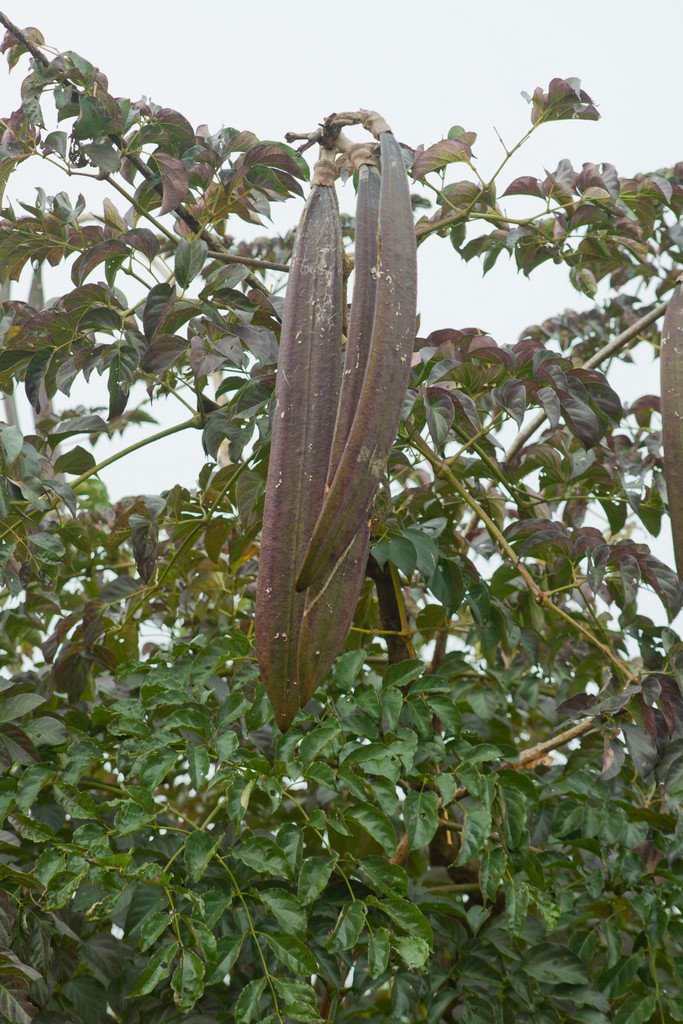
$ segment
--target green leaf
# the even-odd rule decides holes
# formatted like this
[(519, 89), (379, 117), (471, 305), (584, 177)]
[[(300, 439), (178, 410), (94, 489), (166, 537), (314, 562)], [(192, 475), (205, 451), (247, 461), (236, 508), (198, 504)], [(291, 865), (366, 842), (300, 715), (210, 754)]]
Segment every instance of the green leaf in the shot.
[(65, 553), (65, 547), (57, 535), (39, 531), (30, 535), (30, 540), (31, 546), (37, 558), (41, 561), (48, 563), (56, 563), (61, 561)]
[(415, 937), (421, 938), (432, 948), (434, 939), (431, 926), (423, 913), (413, 904), (407, 900), (391, 898), (379, 901), (372, 898), (368, 901), (382, 910), (403, 930)]
[(350, 651), (338, 658), (333, 668), (333, 674), (336, 682), (342, 691), (346, 691), (350, 690), (365, 660), (365, 652), (361, 650)]
[(491, 832), (492, 820), (490, 811), (483, 804), (477, 804), (466, 809), (465, 815), (464, 830), (461, 849), (455, 864), (461, 865), (474, 858), (482, 849), (488, 840)]
[(397, 940), (394, 944), (397, 951), (409, 968), (414, 970), (423, 966), (426, 962), (429, 955), (429, 944), (423, 939), (415, 937), (405, 937)]
[(304, 975), (309, 975), (317, 972), (317, 962), (303, 942), (287, 934), (280, 934), (264, 933), (265, 938), (273, 952), (284, 965), (295, 974)]
[(373, 856), (365, 856), (362, 861), (362, 870), (368, 878), (376, 891), (388, 896), (403, 896), (407, 892), (408, 884), (408, 878), (404, 869), (399, 865), (388, 862), (385, 858)]
[(299, 746), (299, 757), (303, 766), (309, 765), (322, 751), (331, 742), (340, 734), (340, 726), (338, 722), (325, 722), (321, 725), (317, 725), (304, 737)]
[(190, 1010), (196, 1001), (202, 994), (204, 987), (204, 965), (198, 956), (190, 950), (183, 948), (180, 959), (180, 964), (172, 975), (171, 986), (178, 997), (176, 1003), (181, 1012)]
[(529, 886), (527, 882), (513, 878), (508, 885), (506, 892), (506, 918), (510, 934), (514, 937), (520, 935), (525, 925), (529, 898)]
[(235, 1024), (250, 1024), (258, 1012), (259, 1001), (265, 987), (266, 981), (265, 977), (259, 977), (254, 979), (246, 984), (240, 995), (235, 1008)]
[(21, 717), (45, 702), (45, 697), (34, 693), (20, 693), (6, 699), (0, 703), (0, 723), (9, 722)]
[(438, 827), (438, 799), (436, 793), (426, 790), (409, 790), (404, 800), (403, 811), (405, 825), (411, 849), (419, 848), (428, 844), (435, 834)]
[(651, 1019), (655, 1009), (657, 1000), (656, 993), (650, 993), (644, 996), (639, 993), (628, 997), (615, 1013), (614, 1018), (614, 1024), (644, 1024)]
[(589, 978), (586, 966), (580, 958), (559, 944), (546, 942), (541, 945), (533, 947), (526, 956), (522, 966), (526, 973), (537, 980), (545, 983), (588, 984)]
[(92, 453), (81, 446), (76, 446), (57, 458), (55, 462), (54, 467), (56, 473), (68, 473), (79, 475), (88, 471), (96, 465), (96, 461)]
[(168, 748), (164, 748), (153, 752), (144, 759), (140, 772), (140, 781), (142, 786), (151, 791), (159, 785), (174, 766), (178, 756), (176, 752)]
[(272, 912), (282, 929), (288, 933), (301, 938), (305, 936), (307, 921), (307, 916), (299, 900), (291, 893), (286, 890), (278, 888), (261, 890), (259, 895), (261, 900)]
[(222, 838), (220, 834), (215, 840), (211, 834), (200, 830), (195, 830), (186, 838), (184, 846), (184, 858), (187, 869), (194, 881), (198, 881), (204, 873), (220, 844)]
[(208, 775), (210, 763), (209, 754), (207, 747), (199, 744), (196, 745), (188, 742), (186, 750), (186, 754), (188, 762), (188, 768), (192, 784), (197, 791), (201, 789)]
[(178, 946), (177, 941), (168, 941), (158, 951), (154, 953), (140, 975), (131, 996), (135, 997), (147, 995), (155, 988), (157, 984), (169, 974)]
[(249, 838), (233, 849), (232, 854), (235, 858), (241, 861), (249, 867), (261, 874), (276, 876), (292, 877), (292, 871), (286, 856), (277, 846), (273, 840), (262, 836), (255, 836)]
[(132, 834), (137, 832), (155, 818), (155, 812), (147, 810), (138, 804), (129, 801), (117, 813), (114, 820), (114, 823), (119, 835), (123, 836)]
[(161, 911), (152, 914), (144, 920), (141, 929), (141, 936), (138, 948), (141, 952), (147, 950), (172, 923), (172, 918), (170, 913)]
[(245, 935), (241, 934), (233, 934), (220, 937), (216, 944), (216, 962), (207, 973), (205, 984), (209, 985), (223, 982), (225, 975), (229, 973), (238, 958)]
[(181, 237), (177, 247), (174, 262), (174, 269), (176, 280), (181, 289), (185, 289), (200, 272), (208, 255), (208, 244), (202, 239), (195, 239), (190, 241)]
[(331, 857), (326, 858), (312, 857), (306, 857), (301, 866), (298, 882), (298, 897), (302, 904), (312, 903), (324, 889), (336, 865), (336, 859)]
[(505, 852), (501, 847), (492, 847), (484, 851), (481, 858), (480, 871), (480, 883), (483, 896), (488, 900), (494, 899), (504, 873), (507, 860)]
[(278, 995), (284, 1004), (287, 1015), (293, 1019), (311, 1024), (320, 1024), (321, 1020), (317, 1010), (318, 999), (315, 991), (309, 983), (289, 978), (277, 978), (273, 979)]
[(334, 953), (349, 949), (355, 946), (365, 923), (366, 907), (360, 900), (345, 905), (339, 915), (335, 927), (326, 944), (328, 949)]
[(383, 690), (391, 686), (403, 687), (417, 678), (424, 672), (424, 665), (422, 661), (413, 659), (394, 664), (389, 666), (383, 676)]
[(11, 1024), (30, 1024), (38, 1011), (38, 1009), (29, 997), (25, 980), (15, 975), (0, 977), (0, 1011)]
[(365, 803), (360, 803), (345, 811), (343, 819), (353, 821), (360, 825), (370, 836), (380, 843), (389, 857), (393, 856), (396, 851), (397, 840), (393, 826), (385, 814), (373, 805)]
[(379, 977), (383, 974), (387, 967), (389, 958), (390, 946), (389, 938), (390, 936), (388, 929), (381, 927), (376, 927), (369, 938), (368, 945), (368, 961), (370, 977), (374, 979)]

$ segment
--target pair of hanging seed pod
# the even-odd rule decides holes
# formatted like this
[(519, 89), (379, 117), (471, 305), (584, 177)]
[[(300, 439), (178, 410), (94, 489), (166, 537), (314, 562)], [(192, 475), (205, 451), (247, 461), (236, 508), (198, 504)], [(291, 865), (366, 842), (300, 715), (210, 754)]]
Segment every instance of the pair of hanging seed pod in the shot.
[(407, 175), (401, 148), (384, 120), (373, 112), (359, 111), (357, 115), (338, 115), (341, 124), (360, 123), (379, 140), (380, 166), (369, 147), (352, 147), (347, 155), (358, 174), (353, 295), (345, 349), (342, 353), (343, 269), (341, 228), (334, 186), (341, 135), (338, 129), (314, 166), (311, 191), (299, 224), (289, 274), (281, 332), (270, 458), (266, 489), (256, 603), (255, 640), (260, 673), (280, 728), (284, 731), (329, 670), (348, 634), (365, 570), (370, 542), (370, 509), (396, 435), (409, 377), (415, 335), (417, 283), (415, 234)]

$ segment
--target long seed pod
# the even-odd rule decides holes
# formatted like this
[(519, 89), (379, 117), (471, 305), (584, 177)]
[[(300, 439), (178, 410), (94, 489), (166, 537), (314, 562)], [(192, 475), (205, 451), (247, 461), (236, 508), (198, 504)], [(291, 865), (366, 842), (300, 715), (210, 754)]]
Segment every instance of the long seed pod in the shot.
[(322, 586), (350, 544), (365, 518), (379, 483), (396, 434), (408, 381), (414, 343), (416, 308), (416, 241), (406, 171), (400, 146), (387, 127), (378, 132), (382, 165), (378, 238), (377, 287), (373, 333), (361, 392), (350, 433), (297, 579), (297, 589), (303, 591), (318, 579)]
[(678, 574), (683, 580), (683, 274), (679, 279), (666, 311), (661, 331), (661, 407), (663, 434), (664, 466), (675, 558)]
[[(377, 281), (373, 271), (376, 266), (380, 184), (378, 168), (370, 163), (362, 163), (358, 170), (354, 265), (354, 285), (338, 413), (327, 484), (332, 481), (348, 438), (357, 406), (368, 357), (373, 326)], [(348, 634), (365, 572), (370, 542), (370, 527), (367, 517), (360, 525), (348, 551), (344, 554), (332, 576), (320, 586), (310, 588), (306, 595), (306, 608), (301, 628), (298, 658), (298, 678), (302, 704), (306, 702), (334, 661)]]
[(299, 223), (286, 292), (275, 393), (275, 407), (263, 522), (255, 617), (256, 654), (262, 679), (281, 730), (287, 729), (301, 704), (297, 675), (297, 646), (306, 597), (294, 590), (296, 574), (321, 509), (328, 470), (340, 385), (342, 309), (342, 246), (339, 216), (333, 185), (335, 170), (332, 154), (324, 153), (314, 170), (312, 190)]

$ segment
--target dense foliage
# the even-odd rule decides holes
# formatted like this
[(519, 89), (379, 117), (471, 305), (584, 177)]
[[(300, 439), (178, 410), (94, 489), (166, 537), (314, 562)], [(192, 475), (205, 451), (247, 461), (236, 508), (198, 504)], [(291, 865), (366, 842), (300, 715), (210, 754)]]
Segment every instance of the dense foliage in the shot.
[[(253, 650), (254, 598), (281, 309), (292, 235), (238, 243), (239, 220), (258, 224), (274, 203), (305, 192), (309, 166), (293, 148), (236, 130), (195, 129), (176, 111), (111, 96), (103, 73), (73, 51), (54, 56), (36, 29), (12, 30), (1, 45), (10, 65), (24, 72), (18, 108), (3, 119), (0, 186), (26, 161), (39, 181), (43, 160), (64, 172), (65, 190), (2, 208), (0, 274), (11, 286), (0, 316), (0, 379), (9, 419), (0, 429), (2, 610), (0, 664), (0, 1015), (14, 1024), (117, 1021), (486, 1022), (666, 1022), (683, 1020), (683, 815), (683, 645), (669, 624), (682, 604), (679, 577), (647, 547), (667, 521), (658, 397), (646, 394), (625, 408), (604, 374), (638, 339), (658, 348), (662, 308), (682, 267), (683, 165), (624, 179), (607, 163), (505, 181), (506, 162), (486, 181), (471, 161), (475, 134), (457, 127), (428, 149), (410, 153), (419, 242), (434, 235), (487, 271), (504, 252), (527, 274), (548, 259), (565, 268), (585, 303), (603, 282), (606, 300), (528, 328), (511, 348), (458, 323), (456, 287), (452, 325), (418, 340), (403, 422), (376, 505), (370, 563), (346, 648), (314, 698), (281, 735), (259, 680)], [(196, 486), (112, 501), (98, 479), (97, 440), (146, 423), (150, 432), (120, 459), (154, 459), (156, 438), (181, 429), (201, 429), (206, 453)], [(533, 132), (552, 120), (598, 116), (576, 81), (556, 80), (530, 97)], [(11, 288), (28, 264), (48, 275), (65, 265), (72, 282), (49, 307), (13, 298)], [(24, 437), (10, 418), (14, 388), (23, 388), (35, 411), (35, 428)], [(108, 381), (109, 408), (93, 408), (73, 398), (98, 374)], [(154, 410), (189, 405), (175, 426), (154, 432)], [(80, 175), (101, 189), (102, 209), (88, 209), (77, 191)], [(656, 593), (662, 610), (651, 619), (638, 601), (643, 589)]]

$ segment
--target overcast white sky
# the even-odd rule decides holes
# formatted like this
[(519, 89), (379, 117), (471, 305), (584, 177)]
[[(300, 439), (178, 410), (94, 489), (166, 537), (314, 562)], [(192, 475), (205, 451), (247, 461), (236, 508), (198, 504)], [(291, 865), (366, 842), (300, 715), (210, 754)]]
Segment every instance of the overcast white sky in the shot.
[[(75, 50), (107, 73), (111, 93), (136, 99), (145, 96), (182, 112), (195, 126), (206, 122), (213, 131), (224, 125), (253, 130), (260, 138), (282, 140), (287, 130), (309, 131), (331, 111), (367, 107), (380, 110), (400, 140), (411, 146), (439, 141), (454, 123), (479, 133), (475, 151), (484, 177), (498, 165), (503, 154), (493, 126), (510, 146), (528, 129), (530, 108), (520, 94), (557, 77), (579, 77), (602, 115), (598, 122), (561, 122), (543, 127), (507, 168), (506, 181), (522, 173), (541, 175), (567, 156), (578, 168), (585, 161), (614, 163), (622, 175), (669, 166), (683, 158), (681, 122), (681, 71), (683, 11), (682, 0), (624, 0), (620, 3), (562, 4), (546, 0), (489, 0), (485, 5), (443, 0), (350, 0), (337, 4), (299, 0), (261, 0), (257, 3), (120, 0), (113, 4), (61, 0), (4, 0), (3, 11), (20, 26), (36, 25), (54, 48)], [(520, 330), (568, 307), (583, 308), (587, 302), (568, 285), (564, 269), (546, 264), (525, 280), (504, 257), (485, 279), (478, 263), (464, 264), (445, 240), (432, 239), (420, 249), (420, 291), (421, 333), (441, 327), (480, 326), (502, 343), (514, 342)], [(181, 476), (191, 486), (203, 460), (198, 431), (178, 435), (150, 456), (134, 456), (103, 475), (112, 493), (158, 493)], [(0, 67), (0, 99), (3, 113), (17, 107), (21, 69), (9, 75)], [(658, 388), (648, 351), (632, 374), (641, 390), (645, 373), (650, 391)], [(293, 202), (277, 215), (280, 230), (297, 222), (300, 208)], [(41, 166), (30, 162), (24, 177), (27, 196), (40, 181)], [(351, 211), (353, 198), (350, 184), (341, 193), (342, 206)], [(56, 187), (77, 191), (66, 179)], [(102, 442), (96, 452), (101, 459), (108, 451)]]

